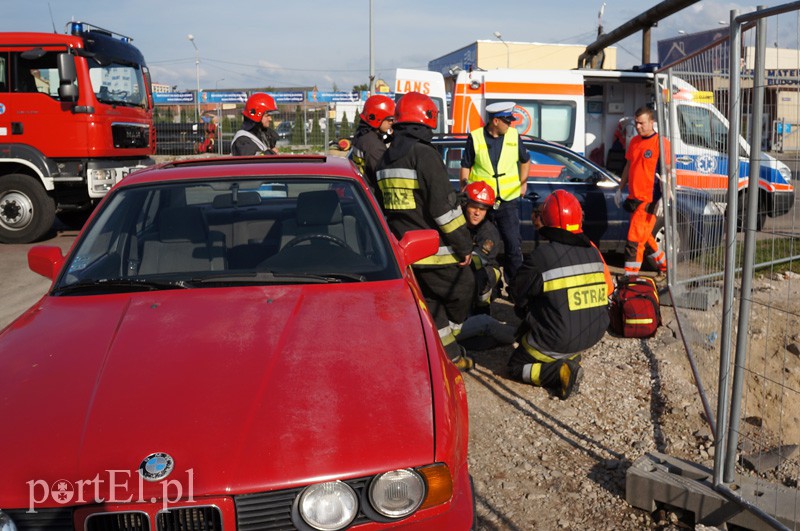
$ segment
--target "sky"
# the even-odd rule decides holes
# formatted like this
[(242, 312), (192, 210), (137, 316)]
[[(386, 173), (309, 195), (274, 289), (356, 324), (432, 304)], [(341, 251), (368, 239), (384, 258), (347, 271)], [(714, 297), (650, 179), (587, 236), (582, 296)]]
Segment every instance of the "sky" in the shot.
[[(332, 1), (250, 0), (191, 0), (2, 0), (3, 13), (0, 17), (0, 31), (38, 31), (63, 33), (68, 20), (81, 20), (131, 37), (144, 55), (154, 82), (176, 86), (178, 91), (195, 89), (197, 56), (201, 89), (291, 88), (301, 86), (317, 86), (319, 90), (349, 90), (356, 85), (369, 82), (370, 60), (370, 8), (372, 4), (373, 56), (375, 75), (392, 83), (395, 67), (427, 69), (427, 62), (479, 40), (494, 40), (497, 31), (505, 42), (588, 44), (596, 39), (599, 11), (604, 4), (602, 23), (606, 33), (661, 2), (649, 0), (571, 0), (567, 2), (544, 0), (505, 0), (501, 2), (466, 0), (346, 0)], [(786, 4), (787, 0), (763, 0), (753, 4), (702, 0), (661, 21), (651, 32), (653, 61), (657, 58), (655, 46), (658, 40), (721, 27), (729, 22), (732, 8), (747, 14), (758, 5), (769, 7)], [(797, 48), (797, 14), (783, 15), (769, 40), (783, 47)], [(617, 44), (617, 65), (624, 69), (641, 62), (641, 31)], [(195, 49), (187, 35), (194, 35)]]

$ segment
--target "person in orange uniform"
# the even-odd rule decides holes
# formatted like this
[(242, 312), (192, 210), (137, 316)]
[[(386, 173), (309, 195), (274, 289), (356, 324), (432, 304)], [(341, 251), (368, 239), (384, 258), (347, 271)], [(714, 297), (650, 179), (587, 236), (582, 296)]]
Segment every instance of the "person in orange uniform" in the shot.
[[(628, 195), (623, 206), (631, 215), (625, 251), (624, 271), (626, 275), (638, 274), (646, 253), (658, 267), (660, 277), (666, 273), (666, 256), (659, 247), (652, 234), (656, 221), (655, 209), (661, 196), (660, 183), (657, 174), (659, 167), (659, 135), (655, 131), (654, 110), (648, 107), (641, 107), (635, 113), (635, 125), (638, 135), (632, 138), (626, 152), (626, 163), (615, 199), (618, 206), (622, 203), (621, 198), (622, 191), (627, 185)], [(669, 153), (669, 142), (664, 138), (665, 153)]]

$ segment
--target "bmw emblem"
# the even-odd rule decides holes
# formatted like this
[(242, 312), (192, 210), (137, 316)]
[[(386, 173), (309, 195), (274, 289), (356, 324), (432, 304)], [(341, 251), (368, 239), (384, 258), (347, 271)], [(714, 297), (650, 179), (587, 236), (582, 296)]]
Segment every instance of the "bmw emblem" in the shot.
[(165, 453), (159, 452), (148, 455), (141, 463), (139, 467), (139, 472), (143, 479), (149, 481), (154, 482), (159, 481), (165, 478), (173, 471), (174, 465), (174, 461), (172, 457)]

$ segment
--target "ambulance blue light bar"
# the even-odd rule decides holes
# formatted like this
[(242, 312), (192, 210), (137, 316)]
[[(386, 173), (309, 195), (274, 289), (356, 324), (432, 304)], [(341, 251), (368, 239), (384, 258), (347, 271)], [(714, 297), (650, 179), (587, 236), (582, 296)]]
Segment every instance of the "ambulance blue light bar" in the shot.
[(80, 21), (72, 21), (66, 24), (68, 34), (77, 35), (88, 32), (97, 32), (102, 33), (111, 37), (114, 37), (126, 43), (133, 43), (133, 38), (96, 26), (92, 24)]

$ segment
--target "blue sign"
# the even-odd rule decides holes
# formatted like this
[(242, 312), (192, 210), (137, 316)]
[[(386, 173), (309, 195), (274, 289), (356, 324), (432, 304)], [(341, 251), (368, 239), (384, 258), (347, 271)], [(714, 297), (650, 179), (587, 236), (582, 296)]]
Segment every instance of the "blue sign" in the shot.
[(351, 102), (355, 103), (361, 101), (360, 93), (356, 91), (348, 92), (337, 92), (315, 91), (309, 91), (307, 95), (309, 102)]
[(194, 93), (188, 92), (155, 92), (153, 95), (154, 104), (177, 104), (194, 103)]
[(204, 103), (245, 103), (248, 97), (247, 92), (201, 92), (201, 101)]
[(302, 103), (304, 100), (304, 92), (280, 92), (278, 93), (268, 93), (273, 97), (277, 103)]

